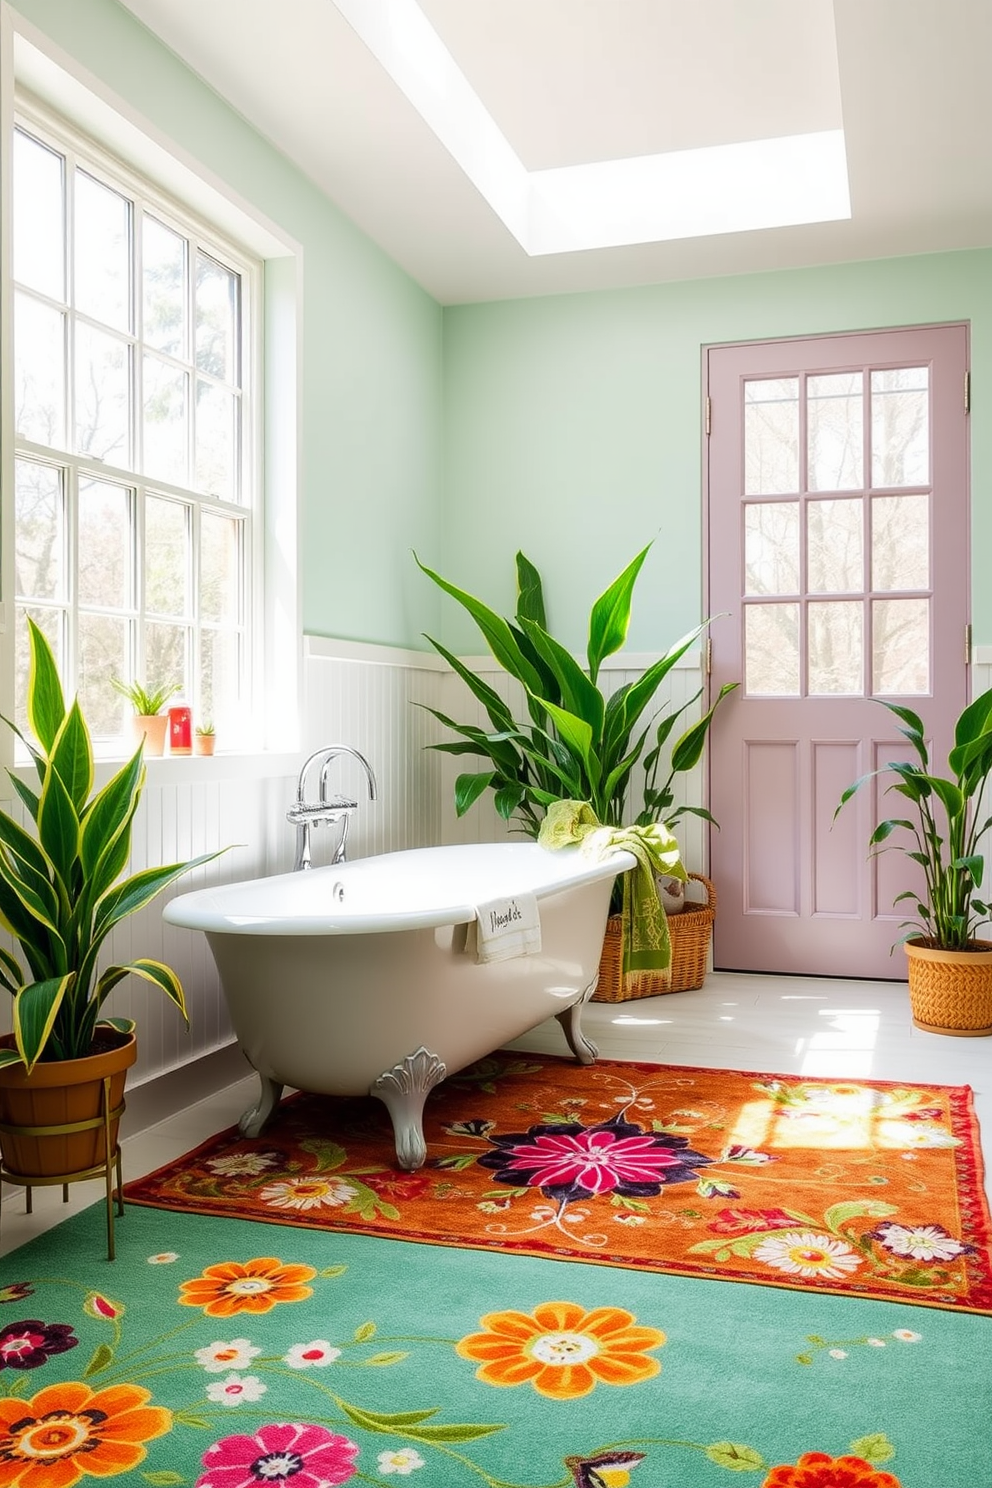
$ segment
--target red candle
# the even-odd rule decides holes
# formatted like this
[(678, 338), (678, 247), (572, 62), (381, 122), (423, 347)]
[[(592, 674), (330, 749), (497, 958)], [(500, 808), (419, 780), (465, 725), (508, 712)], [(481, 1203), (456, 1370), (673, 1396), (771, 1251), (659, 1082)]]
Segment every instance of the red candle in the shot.
[(184, 705), (172, 707), (168, 710), (170, 754), (190, 755), (192, 751), (191, 707)]

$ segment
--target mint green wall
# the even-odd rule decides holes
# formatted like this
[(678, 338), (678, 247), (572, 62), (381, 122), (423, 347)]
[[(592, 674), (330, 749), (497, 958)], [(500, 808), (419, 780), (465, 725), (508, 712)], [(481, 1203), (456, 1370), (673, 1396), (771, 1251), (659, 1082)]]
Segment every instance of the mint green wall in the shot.
[[(701, 350), (706, 344), (943, 321), (970, 320), (973, 379), (978, 410), (992, 381), (992, 250), (979, 250), (604, 292), (447, 308), (444, 313), (445, 538), (431, 565), (505, 614), (513, 611), (515, 550), (522, 547), (544, 575), (552, 627), (569, 645), (581, 649), (591, 602), (641, 546), (656, 539), (635, 592), (630, 649), (662, 650), (702, 616)], [(992, 641), (992, 585), (980, 580), (992, 555), (992, 422), (979, 411), (972, 427), (973, 601), (976, 641)], [(480, 651), (478, 633), (453, 602), (443, 600), (443, 636), (454, 649)]]
[(438, 603), (414, 568), (409, 550), (437, 548), (441, 459), (441, 309), (405, 275), (306, 178), (114, 0), (15, 0), (15, 9), (303, 247), (302, 304), (301, 462), (303, 485), (301, 535), (303, 628), (314, 633), (404, 645), (435, 625)]

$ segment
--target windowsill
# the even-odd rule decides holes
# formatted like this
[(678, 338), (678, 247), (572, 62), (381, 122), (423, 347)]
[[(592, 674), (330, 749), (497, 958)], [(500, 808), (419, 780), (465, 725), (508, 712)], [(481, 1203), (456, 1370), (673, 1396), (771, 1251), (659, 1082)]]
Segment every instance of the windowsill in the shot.
[[(298, 775), (301, 759), (300, 753), (257, 751), (221, 751), (212, 756), (173, 756), (150, 757), (145, 760), (148, 784), (161, 785), (217, 780), (277, 778)], [(125, 756), (97, 758), (94, 762), (95, 783), (99, 788), (125, 763)], [(34, 785), (37, 778), (31, 761), (18, 760), (15, 765), (15, 772), (28, 783)]]

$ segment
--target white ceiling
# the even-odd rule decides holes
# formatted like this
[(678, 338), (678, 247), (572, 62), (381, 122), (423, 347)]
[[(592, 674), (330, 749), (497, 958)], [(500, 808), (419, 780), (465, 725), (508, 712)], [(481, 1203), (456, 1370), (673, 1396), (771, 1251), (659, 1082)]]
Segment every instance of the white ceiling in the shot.
[(852, 209), (851, 220), (529, 258), (330, 0), (121, 0), (138, 18), (289, 158), (440, 302), (451, 303), (612, 287), (992, 244), (992, 4), (987, 0), (659, 0), (420, 0), (421, 7), (526, 168), (532, 170), (834, 129), (845, 130)]

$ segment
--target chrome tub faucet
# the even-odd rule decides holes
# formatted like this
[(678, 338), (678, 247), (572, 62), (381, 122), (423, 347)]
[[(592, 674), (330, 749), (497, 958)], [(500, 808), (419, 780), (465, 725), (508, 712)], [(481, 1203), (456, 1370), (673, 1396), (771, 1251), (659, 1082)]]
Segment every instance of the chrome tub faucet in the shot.
[[(345, 861), (347, 840), (352, 814), (357, 810), (358, 802), (340, 795), (328, 796), (328, 776), (333, 762), (341, 755), (353, 757), (363, 768), (367, 777), (369, 800), (377, 799), (376, 779), (369, 761), (355, 748), (345, 745), (334, 745), (319, 749), (308, 757), (300, 771), (295, 802), (286, 813), (287, 820), (297, 828), (297, 838), (294, 871), (311, 869), (311, 828), (324, 823), (341, 823), (341, 832), (331, 861), (333, 865)], [(309, 773), (319, 762), (318, 797), (314, 803), (306, 799), (306, 786)]]

